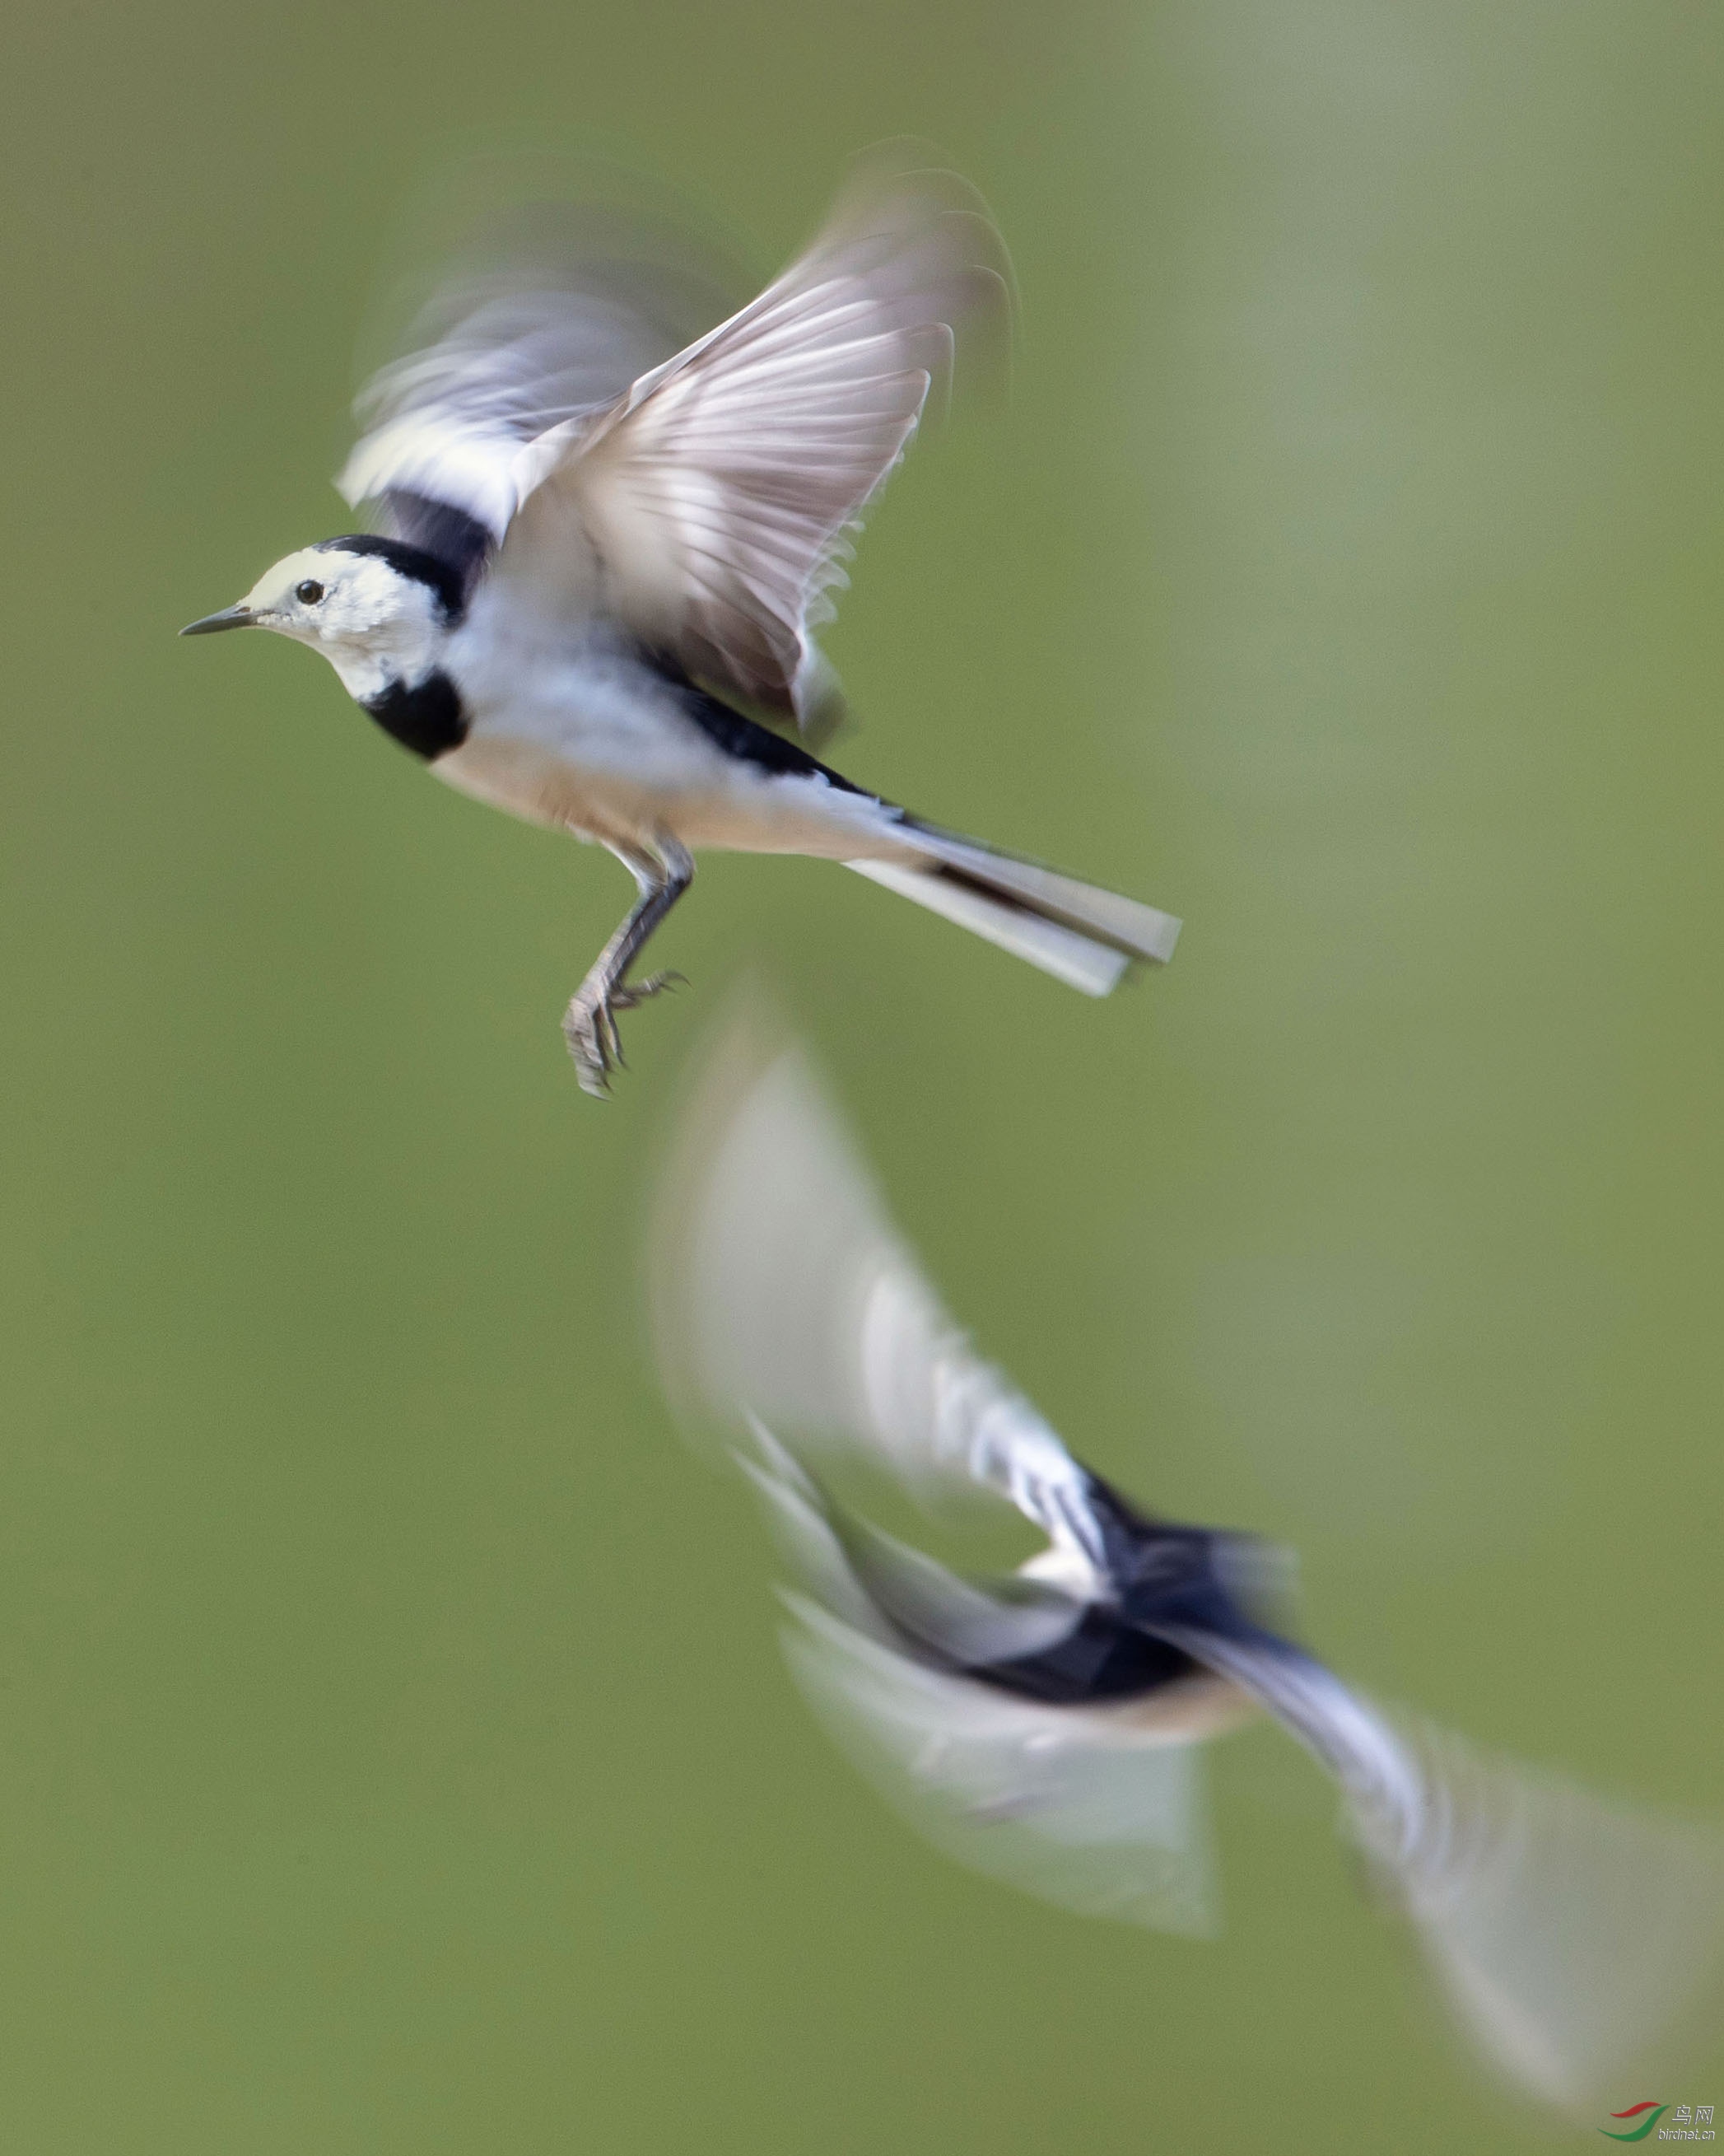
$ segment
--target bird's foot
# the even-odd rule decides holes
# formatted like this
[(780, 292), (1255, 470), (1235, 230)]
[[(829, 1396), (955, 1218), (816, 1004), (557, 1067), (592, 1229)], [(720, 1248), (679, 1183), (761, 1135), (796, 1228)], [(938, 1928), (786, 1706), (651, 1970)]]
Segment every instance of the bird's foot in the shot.
[(626, 1068), (616, 1014), (634, 1009), (683, 981), (683, 975), (665, 971), (637, 983), (618, 983), (608, 986), (602, 981), (589, 981), (574, 995), (562, 1021), (563, 1034), (582, 1091), (595, 1097), (608, 1097), (613, 1072)]
[(613, 1070), (626, 1067), (613, 1009), (614, 992), (608, 993), (602, 984), (584, 984), (572, 1000), (562, 1020), (562, 1031), (582, 1091), (598, 1099), (608, 1096)]
[(613, 1010), (626, 1010), (636, 1008), (663, 993), (674, 990), (678, 985), (686, 985), (686, 977), (674, 970), (665, 970), (650, 976), (640, 982), (619, 983), (611, 993), (610, 1004)]

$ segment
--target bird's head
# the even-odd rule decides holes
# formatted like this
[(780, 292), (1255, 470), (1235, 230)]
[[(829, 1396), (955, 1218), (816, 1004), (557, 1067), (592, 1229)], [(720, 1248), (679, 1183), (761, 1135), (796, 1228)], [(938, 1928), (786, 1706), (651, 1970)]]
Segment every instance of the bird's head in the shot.
[(437, 665), (443, 644), (459, 617), (464, 598), (459, 574), (436, 556), (393, 539), (360, 535), (334, 538), (292, 553), (271, 567), (239, 603), (188, 624), (181, 634), (203, 634), (231, 629), (257, 627), (275, 630), (319, 649), (331, 660), (351, 695), (363, 704), (398, 683), (414, 684)]

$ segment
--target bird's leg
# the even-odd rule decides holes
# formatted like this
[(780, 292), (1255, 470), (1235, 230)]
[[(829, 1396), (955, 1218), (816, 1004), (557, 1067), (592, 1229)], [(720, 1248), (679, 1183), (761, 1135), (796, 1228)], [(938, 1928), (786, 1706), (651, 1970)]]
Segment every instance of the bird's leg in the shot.
[(628, 983), (627, 973), (657, 927), (692, 880), (695, 863), (686, 850), (673, 839), (662, 838), (653, 855), (613, 848), (635, 878), (639, 895), (635, 905), (606, 946), (572, 1000), (563, 1020), (564, 1034), (583, 1091), (603, 1098), (608, 1091), (612, 1071), (624, 1065), (615, 1014), (638, 1006), (682, 978), (674, 973), (660, 973), (637, 983)]

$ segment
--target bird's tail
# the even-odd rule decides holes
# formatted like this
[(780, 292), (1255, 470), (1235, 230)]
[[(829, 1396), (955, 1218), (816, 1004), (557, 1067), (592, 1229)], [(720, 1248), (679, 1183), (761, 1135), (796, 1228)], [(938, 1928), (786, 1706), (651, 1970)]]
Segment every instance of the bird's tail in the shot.
[(1166, 963), (1172, 957), (1182, 922), (1167, 913), (906, 817), (895, 831), (926, 857), (915, 862), (854, 860), (847, 864), (859, 873), (947, 917), (1090, 996), (1106, 996), (1134, 963)]

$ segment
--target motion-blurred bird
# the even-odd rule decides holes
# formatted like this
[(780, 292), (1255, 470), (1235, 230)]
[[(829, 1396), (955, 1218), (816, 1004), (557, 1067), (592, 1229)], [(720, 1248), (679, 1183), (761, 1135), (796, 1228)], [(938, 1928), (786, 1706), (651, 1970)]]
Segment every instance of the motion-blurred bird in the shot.
[[(1254, 1537), (1167, 1522), (1142, 1510), (1074, 1459), (1030, 1403), (973, 1352), (933, 1296), (799, 1051), (762, 1055), (739, 1038), (719, 1060), (669, 1171), (654, 1272), (657, 1330), (667, 1383), (683, 1406), (752, 1434), (741, 1454), (799, 1580), (785, 1645), (802, 1688), (841, 1743), (921, 1830), (959, 1860), (1076, 1910), (1192, 1933), (1213, 1930), (1214, 1901), (1199, 1779), (1200, 1743), (1261, 1712), (1280, 1724), (1334, 1777), (1351, 1838), (1413, 1927), (1460, 2022), (1489, 2061), (1525, 2090), (1566, 2109), (1608, 2093), (1704, 1983), (1717, 1956), (1723, 1879), (1717, 1839), (1478, 1755), (1451, 1737), (1392, 1717), (1288, 1638), (1275, 1617), (1281, 1563)], [(965, 1578), (850, 1513), (812, 1470), (865, 1466), (920, 1500), (1004, 1502), (1034, 1528), (1044, 1547), (1008, 1577)]]
[(239, 604), (188, 625), (187, 634), (259, 625), (321, 649), (362, 709), (452, 785), (485, 801), (606, 846), (633, 873), (639, 897), (571, 1001), (563, 1029), (584, 1088), (602, 1094), (621, 1058), (616, 1015), (658, 993), (674, 976), (627, 977), (650, 936), (687, 886), (701, 847), (836, 859), (1094, 995), (1106, 994), (1132, 962), (1168, 959), (1180, 925), (1168, 916), (934, 826), (852, 785), (775, 726), (813, 736), (838, 710), (837, 685), (814, 642), (859, 519), (910, 442), (931, 388), (948, 372), (959, 325), (1009, 313), (1007, 258), (977, 197), (952, 174), (875, 163), (842, 194), (823, 233), (760, 296), (681, 349), (664, 264), (628, 259), (628, 241), (595, 250), (573, 223), (560, 263), (485, 259), (452, 275), (416, 322), (408, 352), (377, 373), (357, 408), (368, 426), (337, 484), (351, 505), (373, 504), (384, 532), (327, 540), (278, 562)]

